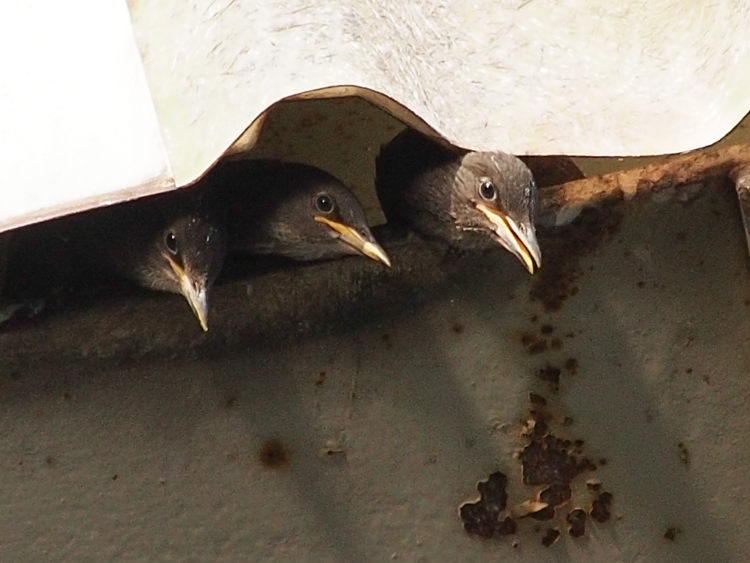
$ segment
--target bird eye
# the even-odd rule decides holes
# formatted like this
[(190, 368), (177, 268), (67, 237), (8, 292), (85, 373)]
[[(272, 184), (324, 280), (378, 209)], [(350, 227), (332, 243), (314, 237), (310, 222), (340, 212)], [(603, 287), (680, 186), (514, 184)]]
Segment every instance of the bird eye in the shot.
[(320, 195), (316, 200), (316, 206), (319, 211), (323, 213), (330, 213), (333, 209), (334, 205), (333, 201), (331, 197), (327, 195)]
[(170, 231), (165, 235), (165, 244), (169, 252), (173, 255), (177, 253), (177, 242), (176, 237), (174, 232)]
[(479, 188), (479, 194), (482, 198), (486, 200), (491, 201), (495, 199), (497, 194), (496, 189), (493, 183), (489, 181), (485, 180), (480, 183)]

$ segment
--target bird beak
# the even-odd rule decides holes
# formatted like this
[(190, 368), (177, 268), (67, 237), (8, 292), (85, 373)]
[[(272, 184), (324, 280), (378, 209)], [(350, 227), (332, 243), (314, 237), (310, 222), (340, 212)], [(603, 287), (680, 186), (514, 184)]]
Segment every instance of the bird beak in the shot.
[(169, 262), (180, 283), (180, 291), (187, 301), (198, 320), (203, 330), (208, 332), (207, 316), (208, 318), (208, 292), (205, 283), (199, 281), (195, 282), (187, 275), (182, 267), (170, 259)]
[(356, 230), (342, 223), (334, 221), (322, 216), (314, 216), (315, 221), (326, 225), (336, 232), (341, 240), (365, 256), (378, 261), (383, 262), (386, 266), (391, 267), (391, 263), (389, 258), (381, 246), (372, 240), (367, 240)]
[(484, 214), (494, 226), (494, 232), (500, 244), (520, 260), (532, 275), (536, 269), (541, 268), (541, 253), (533, 227), (529, 227), (525, 225), (518, 226), (512, 219), (482, 203), (477, 203), (476, 208)]

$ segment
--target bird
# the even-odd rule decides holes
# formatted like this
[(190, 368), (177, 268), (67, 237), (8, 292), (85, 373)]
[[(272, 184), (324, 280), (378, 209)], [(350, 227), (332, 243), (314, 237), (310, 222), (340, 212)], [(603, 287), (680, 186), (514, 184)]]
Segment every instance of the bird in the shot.
[(365, 213), (359, 200), (340, 180), (319, 168), (301, 163), (241, 158), (221, 161), (202, 181), (205, 188), (216, 192), (227, 208), (229, 252), (259, 255), (274, 255), (297, 261), (314, 261), (332, 259), (350, 255), (362, 255), (391, 267), (390, 259), (371, 233)]
[(209, 194), (187, 188), (171, 192), (98, 208), (23, 228), (13, 235), (9, 268), (21, 271), (20, 283), (41, 286), (76, 284), (115, 277), (126, 278), (147, 289), (178, 294), (185, 298), (204, 331), (208, 330), (209, 293), (222, 268), (226, 254), (226, 229), (220, 209), (214, 209)]
[(458, 250), (481, 250), (499, 244), (516, 257), (530, 273), (541, 267), (541, 252), (537, 241), (534, 221), (538, 202), (537, 188), (529, 168), (515, 156), (502, 152), (473, 152), (446, 145), (415, 130), (407, 128), (382, 147), (376, 159), (376, 189), (380, 203), (389, 225), (406, 227), (429, 239), (439, 240)]

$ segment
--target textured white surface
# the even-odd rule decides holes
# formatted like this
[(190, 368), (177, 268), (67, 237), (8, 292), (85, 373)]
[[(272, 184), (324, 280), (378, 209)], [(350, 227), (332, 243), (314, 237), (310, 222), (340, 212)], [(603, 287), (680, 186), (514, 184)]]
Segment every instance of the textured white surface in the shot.
[(415, 126), (429, 125), (456, 144), (475, 149), (503, 149), (518, 153), (556, 153), (598, 155), (638, 155), (677, 152), (710, 144), (728, 132), (750, 108), (750, 93), (743, 81), (750, 73), (750, 0), (657, 0), (618, 4), (603, 0), (421, 0), (414, 2), (390, 0), (251, 0), (105, 0), (36, 4), (14, 0), (5, 6), (0, 28), (0, 46), (6, 54), (0, 66), (0, 185), (3, 191), (0, 230), (189, 183), (201, 175), (249, 127), (245, 147), (254, 143), (264, 111), (282, 98), (362, 94)]
[(162, 190), (171, 186), (168, 164), (155, 111), (134, 37), (126, 3), (121, 0), (75, 0), (71, 2), (34, 2), (12, 0), (3, 4), (3, 16), (0, 20), (0, 123), (3, 132), (0, 141), (0, 230), (64, 213), (85, 204), (92, 206), (150, 191)]
[(678, 152), (711, 144), (729, 131), (750, 109), (750, 93), (744, 81), (750, 73), (750, 2), (746, 0), (660, 0), (617, 3), (606, 0), (418, 0), (323, 0), (312, 3), (305, 0), (190, 0), (134, 0), (130, 3), (136, 33), (178, 185), (197, 178), (272, 102), (304, 92), (349, 84), (379, 92), (406, 107), (455, 144), (476, 149), (505, 149), (516, 153), (606, 155), (640, 155)]

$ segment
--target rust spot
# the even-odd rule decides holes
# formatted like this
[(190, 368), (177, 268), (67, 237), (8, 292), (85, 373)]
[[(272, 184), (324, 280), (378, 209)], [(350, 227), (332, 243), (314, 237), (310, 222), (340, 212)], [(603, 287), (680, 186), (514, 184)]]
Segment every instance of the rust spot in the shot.
[(679, 457), (680, 462), (685, 466), (689, 466), (690, 462), (690, 455), (689, 451), (687, 447), (683, 442), (678, 443)]
[(590, 512), (591, 517), (596, 521), (600, 523), (606, 523), (611, 517), (611, 506), (613, 498), (611, 493), (604, 491), (603, 490), (593, 502)]
[(644, 281), (640, 281), (636, 283), (637, 287), (641, 289), (645, 287), (645, 283)]
[(464, 330), (464, 326), (458, 322), (454, 322), (451, 327), (452, 331), (457, 334), (461, 334)]
[(118, 479), (118, 475), (116, 474), (111, 477), (112, 481), (116, 481)]
[(686, 371), (687, 374), (691, 374), (693, 371), (693, 369), (691, 368), (687, 368)]
[[(530, 319), (530, 320), (532, 323), (536, 323), (538, 321), (538, 317), (537, 315), (533, 315)], [(749, 303), (750, 303), (750, 301), (746, 302)]]
[(551, 339), (550, 344), (551, 348), (554, 350), (561, 350), (562, 348), (562, 342), (560, 338), (556, 337), (555, 337)]
[(226, 400), (225, 404), (225, 408), (231, 408), (235, 406), (238, 400), (234, 397), (230, 397)]
[(319, 387), (323, 385), (325, 382), (327, 374), (326, 371), (320, 371), (317, 376), (315, 381), (315, 385)]
[(682, 531), (678, 528), (673, 526), (669, 526), (666, 530), (663, 536), (666, 540), (672, 541), (676, 540), (678, 535)]
[(510, 535), (516, 532), (517, 526), (514, 520), (508, 516), (502, 517), (507, 505), (507, 476), (501, 472), (495, 472), (489, 476), (487, 481), (477, 483), (477, 490), (481, 496), (476, 502), (466, 502), (459, 507), (459, 513), (463, 523), (465, 531), (469, 534), (491, 539), (495, 535)]
[(532, 333), (531, 333), (526, 332), (521, 335), (521, 342), (523, 346), (528, 347), (535, 343), (537, 340), (537, 336)]
[(551, 385), (555, 391), (559, 388), (561, 370), (559, 368), (552, 366), (548, 364), (548, 365), (543, 368), (539, 369), (536, 374), (537, 378)]
[(261, 447), (258, 458), (260, 463), (265, 467), (272, 469), (285, 469), (289, 464), (290, 460), (288, 451), (281, 441), (277, 439), (269, 439), (264, 442)]
[(584, 472), (590, 470), (593, 464), (586, 458), (579, 459), (573, 451), (571, 444), (549, 433), (549, 429), (546, 423), (542, 421), (536, 421), (531, 433), (531, 442), (523, 450), (520, 455), (523, 466), (523, 482), (528, 485), (552, 485), (569, 486), (573, 479)]
[[(596, 465), (582, 453), (585, 444), (584, 440), (559, 438), (553, 434), (550, 424), (561, 417), (548, 413), (548, 400), (536, 393), (529, 392), (528, 417), (522, 421), (522, 432), (527, 441), (525, 447), (516, 455), (522, 466), (522, 483), (536, 491), (519, 503), (509, 503), (508, 480), (506, 474), (499, 472), (491, 474), (487, 481), (478, 483), (479, 499), (463, 503), (458, 510), (467, 533), (487, 538), (516, 533), (519, 527), (527, 525), (537, 532), (541, 532), (542, 524), (532, 522), (547, 522), (545, 545), (551, 546), (560, 537), (560, 530), (566, 530), (573, 538), (585, 535), (585, 522), (589, 516), (597, 522), (606, 522), (611, 516), (612, 494), (602, 490), (601, 481), (594, 479), (587, 480), (586, 485), (593, 499), (588, 515), (584, 508), (570, 506), (573, 493), (572, 483), (578, 476), (597, 469)], [(559, 378), (559, 369), (548, 365), (540, 373), (549, 368), (556, 371)], [(569, 425), (573, 420), (567, 416), (563, 425)]]
[(531, 392), (529, 395), (529, 399), (532, 406), (543, 407), (547, 405), (547, 402), (545, 398), (535, 393)]
[(541, 541), (542, 545), (546, 547), (550, 547), (559, 539), (560, 535), (560, 531), (556, 528), (548, 528), (546, 532)]
[(539, 495), (539, 500), (551, 506), (556, 507), (562, 506), (569, 501), (572, 495), (572, 489), (566, 484), (555, 484), (543, 490)]
[(540, 340), (535, 342), (530, 346), (528, 348), (528, 355), (535, 355), (543, 352), (547, 350), (548, 344), (546, 340)]
[(578, 367), (579, 367), (577, 359), (573, 358), (568, 358), (565, 363), (564, 366), (567, 372), (571, 375), (577, 375), (578, 371)]
[(545, 324), (541, 326), (540, 331), (542, 335), (547, 335), (551, 334), (554, 330), (554, 326), (547, 324)]
[(552, 520), (555, 516), (555, 508), (551, 506), (546, 507), (541, 509), (528, 515), (529, 517), (539, 521), (547, 521)]
[(582, 509), (578, 508), (570, 511), (566, 517), (566, 520), (569, 525), (568, 532), (570, 536), (575, 538), (582, 537), (585, 533), (586, 512)]
[(386, 348), (391, 349), (393, 346), (390, 335), (385, 333), (382, 337), (382, 339), (386, 347)]
[(541, 303), (545, 311), (559, 311), (566, 300), (576, 295), (579, 290), (575, 283), (583, 273), (582, 258), (596, 250), (601, 242), (610, 239), (618, 230), (622, 220), (622, 212), (614, 207), (602, 210), (591, 208), (586, 209), (569, 225), (553, 228), (539, 228), (538, 237), (545, 256), (544, 268), (540, 270), (530, 291), (530, 299)]

